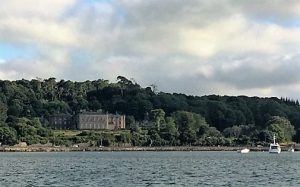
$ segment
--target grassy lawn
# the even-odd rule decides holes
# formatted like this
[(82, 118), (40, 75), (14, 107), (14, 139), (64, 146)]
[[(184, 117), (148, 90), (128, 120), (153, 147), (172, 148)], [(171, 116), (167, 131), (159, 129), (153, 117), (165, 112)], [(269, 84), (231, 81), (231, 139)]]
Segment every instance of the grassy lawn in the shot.
[[(71, 136), (75, 136), (81, 133), (83, 130), (58, 130), (54, 130), (54, 135), (58, 135)], [(97, 133), (103, 133), (116, 134), (120, 134), (122, 132), (129, 132), (129, 130), (118, 130), (114, 131), (108, 130), (84, 130), (85, 131), (91, 131)]]
[(54, 130), (54, 135), (57, 135), (55, 136), (62, 134), (60, 135), (71, 136), (75, 136), (81, 133), (83, 131), (77, 130)]

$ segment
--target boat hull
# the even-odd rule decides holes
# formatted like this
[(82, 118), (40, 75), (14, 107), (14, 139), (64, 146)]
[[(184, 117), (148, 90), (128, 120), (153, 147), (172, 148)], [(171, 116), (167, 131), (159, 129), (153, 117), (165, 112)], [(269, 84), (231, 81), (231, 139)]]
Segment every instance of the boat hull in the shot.
[(279, 144), (275, 142), (276, 138), (274, 134), (273, 139), (273, 143), (271, 143), (269, 149), (269, 153), (279, 154), (281, 152), (281, 148)]
[(273, 154), (277, 154), (281, 153), (281, 149), (280, 148), (278, 149), (271, 149), (270, 148), (269, 153)]
[(238, 150), (238, 153), (243, 153), (241, 154), (249, 153), (251, 151), (248, 149), (241, 149), (243, 150)]
[(292, 148), (287, 151), (289, 152), (294, 152), (294, 149)]

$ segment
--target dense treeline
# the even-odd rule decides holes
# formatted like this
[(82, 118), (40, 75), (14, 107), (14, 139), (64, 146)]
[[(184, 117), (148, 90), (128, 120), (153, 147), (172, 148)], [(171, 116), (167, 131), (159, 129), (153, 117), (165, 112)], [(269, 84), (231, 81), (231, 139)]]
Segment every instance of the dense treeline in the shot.
[[(155, 85), (143, 88), (134, 81), (119, 75), (115, 84), (103, 79), (92, 81), (77, 82), (61, 80), (57, 82), (56, 78), (9, 81), (0, 81), (0, 141), (4, 144), (14, 144), (20, 141), (25, 141), (30, 144), (39, 143), (70, 144), (75, 143), (88, 142), (99, 145), (101, 139), (101, 144), (109, 145), (122, 144), (150, 146), (179, 145), (250, 145), (263, 144), (270, 142), (274, 133), (280, 142), (300, 141), (300, 109), (298, 101), (285, 98), (265, 98), (241, 96), (220, 96), (216, 95), (202, 96), (190, 96), (182, 94), (157, 92)], [(126, 124), (128, 130), (121, 133), (111, 133), (84, 132), (74, 137), (56, 136), (47, 124), (48, 115), (59, 113), (68, 114), (76, 114), (81, 110), (94, 111), (99, 110), (127, 115)]]

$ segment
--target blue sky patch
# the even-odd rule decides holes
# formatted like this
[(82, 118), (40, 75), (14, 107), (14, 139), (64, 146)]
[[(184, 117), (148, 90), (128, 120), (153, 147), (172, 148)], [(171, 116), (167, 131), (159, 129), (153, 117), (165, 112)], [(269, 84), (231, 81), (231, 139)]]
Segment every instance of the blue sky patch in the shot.
[(285, 27), (291, 27), (289, 28), (296, 27), (300, 27), (300, 19), (291, 18), (289, 19), (281, 19), (274, 17), (268, 17), (260, 18), (262, 17), (256, 18), (257, 17), (252, 17), (252, 21), (253, 20), (258, 23), (263, 24), (274, 24)]
[(33, 47), (21, 46), (17, 46), (10, 44), (4, 43), (0, 43), (0, 59), (7, 60), (22, 58), (22, 59), (26, 58), (24, 59), (32, 58), (36, 56), (37, 50)]
[(94, 61), (94, 60), (91, 54), (86, 51), (87, 50), (77, 49), (73, 49), (70, 54), (70, 56), (72, 63), (81, 64), (89, 63)]

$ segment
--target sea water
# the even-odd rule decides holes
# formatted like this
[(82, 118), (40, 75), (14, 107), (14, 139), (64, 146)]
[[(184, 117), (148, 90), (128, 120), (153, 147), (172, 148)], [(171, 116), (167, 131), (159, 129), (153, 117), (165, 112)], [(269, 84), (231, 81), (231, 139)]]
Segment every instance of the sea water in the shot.
[(46, 153), (0, 153), (0, 186), (98, 186), (273, 186), (300, 186), (300, 153), (297, 152), (293, 153), (284, 152), (280, 154), (270, 154), (266, 152), (251, 152), (247, 154), (239, 154), (235, 152), (64, 152), (54, 152)]

